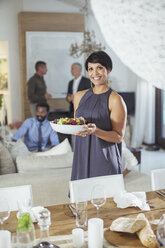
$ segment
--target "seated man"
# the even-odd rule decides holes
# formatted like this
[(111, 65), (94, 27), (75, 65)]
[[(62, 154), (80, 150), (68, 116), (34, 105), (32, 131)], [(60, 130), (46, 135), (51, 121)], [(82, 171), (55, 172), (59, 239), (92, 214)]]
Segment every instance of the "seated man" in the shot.
[(13, 141), (16, 141), (21, 138), (24, 137), (24, 142), (29, 150), (30, 151), (44, 151), (49, 141), (51, 144), (51, 146), (55, 146), (59, 144), (59, 141), (58, 136), (56, 132), (52, 130), (51, 126), (47, 118), (49, 110), (49, 105), (46, 103), (38, 103), (36, 107), (36, 115), (35, 117), (26, 119), (18, 130), (12, 138)]

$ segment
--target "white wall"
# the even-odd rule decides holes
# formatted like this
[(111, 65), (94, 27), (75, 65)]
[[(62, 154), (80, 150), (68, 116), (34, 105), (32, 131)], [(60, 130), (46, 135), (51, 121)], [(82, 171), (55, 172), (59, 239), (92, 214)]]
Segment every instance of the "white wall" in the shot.
[[(56, 0), (13, 0), (0, 0), (0, 21), (1, 25), (0, 34), (0, 40), (8, 40), (9, 48), (9, 87), (11, 98), (11, 114), (9, 122), (23, 119), (22, 118), (21, 95), (20, 69), (19, 58), (18, 26), (18, 13), (21, 11), (29, 11), (60, 12), (79, 12), (79, 9), (77, 7), (62, 3)], [(111, 56), (113, 61), (114, 67), (110, 77), (112, 81), (112, 86), (115, 90), (126, 91), (132, 91), (136, 89), (136, 75), (131, 72), (128, 68), (124, 66), (118, 58), (108, 46), (105, 42), (101, 34), (98, 26), (93, 16), (89, 18), (89, 29), (95, 31), (98, 40), (107, 47), (107, 51)]]
[(22, 0), (1, 0), (0, 3), (0, 21), (1, 25), (0, 34), (0, 40), (8, 40), (8, 48), (9, 70), (9, 93), (11, 97), (10, 102), (11, 112), (9, 113), (8, 120), (10, 122), (13, 120), (19, 120), (22, 118), (21, 103), (21, 90), (20, 85), (19, 56), (18, 35), (18, 20), (17, 16), (19, 12), (22, 8)]
[(78, 13), (79, 11), (80, 10), (76, 7), (72, 5), (66, 4), (62, 2), (55, 0), (23, 0), (23, 11), (27, 11), (42, 12), (61, 12), (66, 13), (64, 12), (71, 13)]

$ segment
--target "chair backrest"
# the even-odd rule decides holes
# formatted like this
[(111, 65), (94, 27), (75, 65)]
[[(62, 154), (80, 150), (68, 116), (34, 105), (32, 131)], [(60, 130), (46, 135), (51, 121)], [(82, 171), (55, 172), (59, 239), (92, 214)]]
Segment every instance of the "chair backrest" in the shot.
[(165, 168), (161, 168), (163, 169), (159, 169), (151, 170), (151, 187), (154, 192), (154, 190), (165, 189)]
[(74, 203), (75, 202), (91, 201), (91, 194), (92, 190), (95, 185), (99, 184), (103, 186), (105, 191), (106, 197), (113, 197), (116, 192), (121, 192), (125, 190), (123, 176), (123, 174), (119, 174), (115, 175), (111, 175), (98, 177), (95, 177), (83, 179), (78, 180), (70, 181), (70, 202)]
[(10, 209), (10, 211), (14, 211), (18, 210), (18, 201), (24, 201), (25, 199), (32, 202), (32, 207), (33, 205), (33, 201), (32, 186), (30, 185), (24, 185), (20, 186), (10, 187), (4, 188), (0, 188), (0, 197), (3, 197), (7, 199)]

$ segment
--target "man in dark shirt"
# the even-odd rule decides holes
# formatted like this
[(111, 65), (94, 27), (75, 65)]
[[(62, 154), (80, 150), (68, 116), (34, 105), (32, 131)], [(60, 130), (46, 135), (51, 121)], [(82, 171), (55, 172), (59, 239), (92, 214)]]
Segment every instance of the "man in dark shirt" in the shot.
[(36, 72), (29, 80), (27, 84), (28, 86), (28, 98), (30, 102), (30, 109), (32, 116), (35, 116), (36, 110), (36, 105), (39, 103), (43, 102), (47, 102), (47, 100), (51, 98), (51, 94), (48, 94), (46, 84), (43, 75), (45, 75), (47, 71), (47, 67), (45, 62), (41, 61), (37, 61), (39, 62), (36, 62), (35, 67)]
[(70, 81), (69, 81), (68, 85), (67, 100), (70, 104), (70, 117), (73, 117), (73, 98), (74, 94), (78, 91), (81, 91), (90, 88), (90, 80), (87, 78), (81, 75), (82, 68), (81, 64), (77, 63), (73, 63), (71, 67), (71, 72), (74, 77), (75, 78)]

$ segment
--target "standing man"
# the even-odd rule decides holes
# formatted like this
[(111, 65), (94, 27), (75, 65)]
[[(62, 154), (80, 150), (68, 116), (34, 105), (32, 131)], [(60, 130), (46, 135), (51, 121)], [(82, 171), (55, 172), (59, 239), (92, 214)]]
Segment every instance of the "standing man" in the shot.
[(70, 104), (70, 117), (73, 117), (74, 113), (73, 104), (73, 98), (74, 94), (78, 91), (81, 91), (90, 88), (90, 80), (87, 78), (81, 75), (82, 69), (82, 67), (80, 63), (73, 63), (71, 67), (71, 72), (74, 77), (75, 78), (70, 81), (69, 80), (67, 96), (67, 100)]
[(29, 151), (44, 151), (49, 142), (51, 146), (51, 147), (59, 144), (59, 141), (57, 133), (53, 130), (51, 126), (49, 121), (47, 119), (48, 114), (49, 110), (49, 105), (46, 103), (38, 103), (36, 107), (36, 116), (31, 118), (26, 119), (18, 130), (12, 138), (13, 141), (16, 141), (23, 137), (24, 137), (24, 142), (27, 147)]
[(30, 102), (30, 110), (33, 117), (35, 116), (36, 110), (36, 106), (38, 103), (45, 102), (52, 97), (51, 94), (48, 94), (46, 84), (43, 76), (47, 73), (47, 66), (45, 62), (43, 61), (38, 61), (37, 63), (36, 61), (35, 68), (36, 72), (29, 80), (27, 84), (28, 86), (28, 98)]

